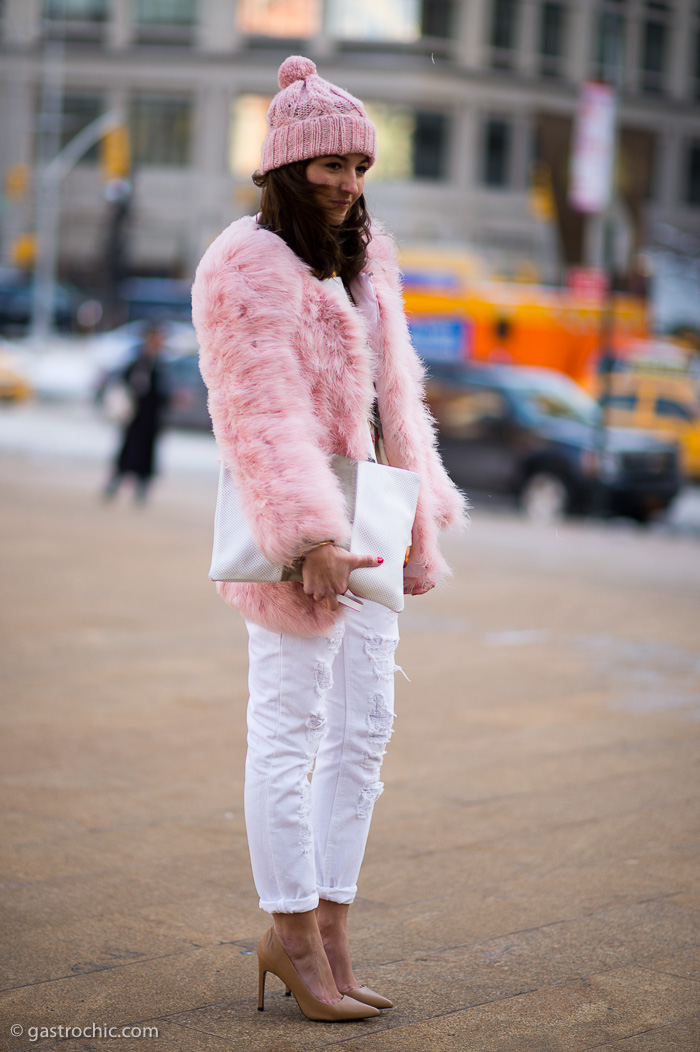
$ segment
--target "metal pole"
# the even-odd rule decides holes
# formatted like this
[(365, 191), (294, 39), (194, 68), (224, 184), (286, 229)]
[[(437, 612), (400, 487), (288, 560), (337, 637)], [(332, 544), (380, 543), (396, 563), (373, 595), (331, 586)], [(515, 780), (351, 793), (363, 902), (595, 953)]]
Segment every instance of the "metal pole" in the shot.
[(50, 168), (51, 161), (58, 154), (61, 142), (65, 53), (65, 0), (61, 0), (58, 35), (49, 35), (48, 17), (44, 19), (43, 77), (42, 82), (41, 107), (38, 124), (39, 138), (39, 171), (36, 207), (36, 228), (37, 250), (34, 279), (32, 320), (30, 330), (31, 338), (36, 342), (45, 342), (51, 333), (53, 326), (60, 201), (60, 180)]
[[(597, 441), (597, 450), (601, 466), (603, 468), (608, 445), (609, 401), (612, 390), (612, 381), (616, 366), (616, 356), (614, 343), (615, 329), (615, 228), (614, 211), (617, 198), (617, 180), (619, 104), (623, 83), (622, 55), (619, 46), (615, 50), (614, 60), (607, 68), (608, 80), (615, 89), (612, 162), (610, 192), (608, 203), (602, 215), (602, 242), (601, 263), (605, 284), (601, 306), (599, 338), (599, 367), (600, 383), (599, 404), (600, 408)], [(597, 496), (598, 512), (606, 511), (603, 487), (599, 484)]]

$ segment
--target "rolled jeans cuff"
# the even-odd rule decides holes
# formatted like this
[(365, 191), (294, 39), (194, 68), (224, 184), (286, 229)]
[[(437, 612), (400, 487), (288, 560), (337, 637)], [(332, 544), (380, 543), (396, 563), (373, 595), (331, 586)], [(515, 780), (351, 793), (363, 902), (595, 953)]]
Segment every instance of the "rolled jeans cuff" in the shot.
[(309, 912), (317, 908), (319, 900), (318, 894), (314, 894), (301, 899), (291, 900), (279, 899), (281, 900), (266, 900), (260, 899), (259, 905), (261, 910), (271, 914), (276, 913), (289, 914)]
[(319, 899), (325, 900), (336, 903), (349, 905), (354, 902), (357, 892), (357, 887), (356, 885), (348, 889), (334, 887), (318, 887), (318, 895)]

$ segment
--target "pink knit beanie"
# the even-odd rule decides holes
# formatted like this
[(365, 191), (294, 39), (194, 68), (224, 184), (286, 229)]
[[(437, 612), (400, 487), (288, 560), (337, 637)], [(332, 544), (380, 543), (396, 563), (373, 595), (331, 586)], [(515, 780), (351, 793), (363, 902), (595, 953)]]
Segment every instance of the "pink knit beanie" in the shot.
[(290, 56), (280, 66), (278, 76), (280, 91), (271, 102), (267, 115), (268, 132), (263, 144), (260, 171), (264, 173), (290, 163), (322, 156), (361, 153), (367, 155), (370, 165), (374, 163), (376, 154), (376, 132), (360, 101), (353, 96), (318, 76), (314, 62), (302, 56)]

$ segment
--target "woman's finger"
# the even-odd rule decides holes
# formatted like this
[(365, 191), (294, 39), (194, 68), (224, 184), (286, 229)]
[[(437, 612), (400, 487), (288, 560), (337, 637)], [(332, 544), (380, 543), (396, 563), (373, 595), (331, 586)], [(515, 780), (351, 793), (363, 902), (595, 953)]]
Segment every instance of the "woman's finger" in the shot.
[(350, 558), (352, 565), (352, 569), (377, 567), (384, 562), (384, 558), (380, 556), (357, 556), (350, 553)]

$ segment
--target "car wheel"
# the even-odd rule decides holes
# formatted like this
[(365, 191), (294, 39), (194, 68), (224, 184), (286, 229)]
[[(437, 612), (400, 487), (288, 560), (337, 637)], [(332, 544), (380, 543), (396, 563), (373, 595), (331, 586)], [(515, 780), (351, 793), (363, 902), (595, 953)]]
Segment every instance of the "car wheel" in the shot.
[(549, 523), (561, 520), (569, 512), (570, 502), (570, 496), (569, 489), (565, 481), (558, 475), (543, 471), (532, 474), (525, 480), (520, 493), (520, 504), (527, 517), (534, 522)]

